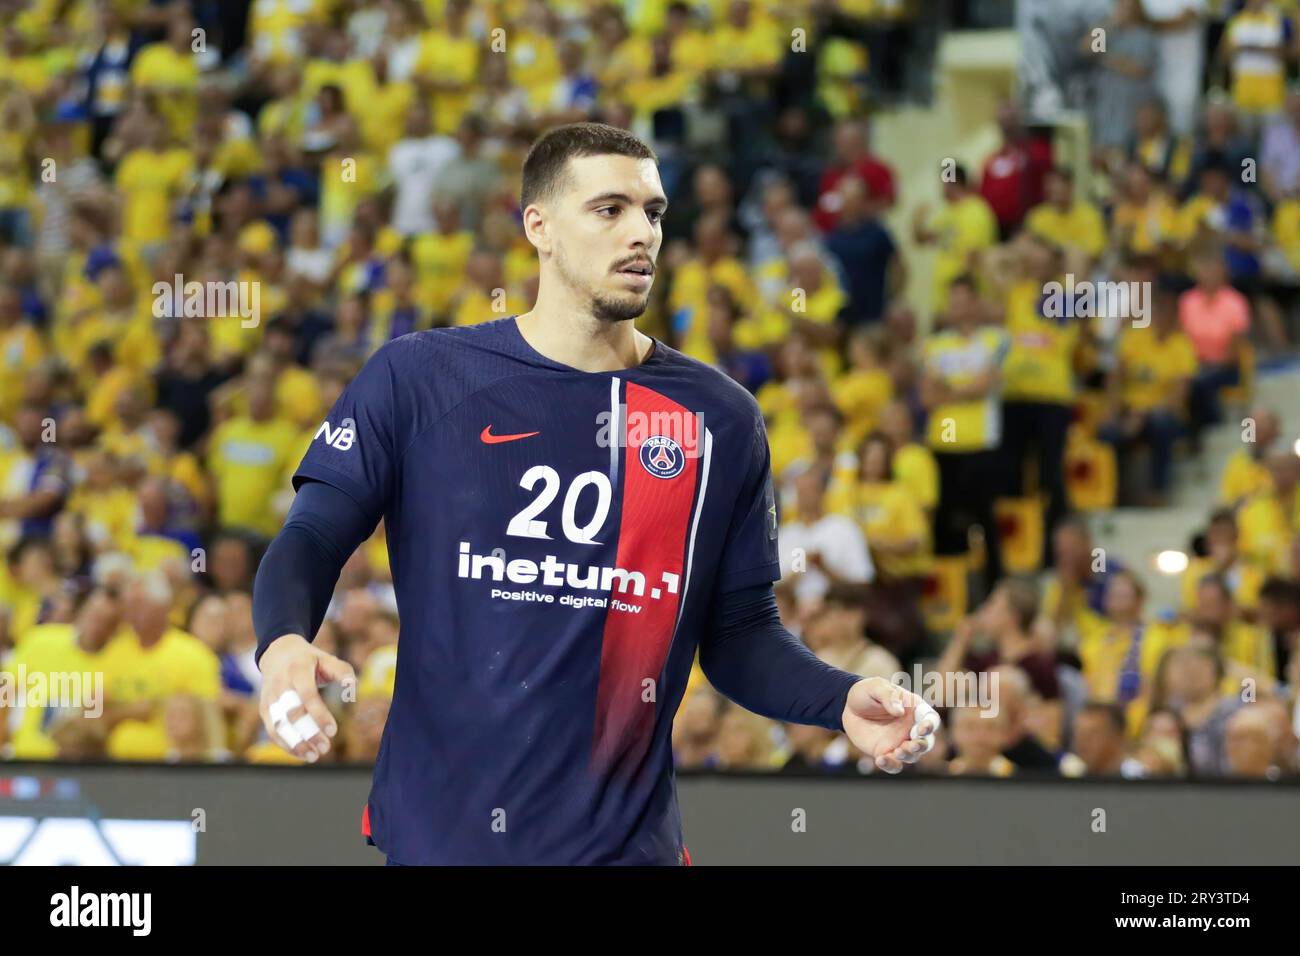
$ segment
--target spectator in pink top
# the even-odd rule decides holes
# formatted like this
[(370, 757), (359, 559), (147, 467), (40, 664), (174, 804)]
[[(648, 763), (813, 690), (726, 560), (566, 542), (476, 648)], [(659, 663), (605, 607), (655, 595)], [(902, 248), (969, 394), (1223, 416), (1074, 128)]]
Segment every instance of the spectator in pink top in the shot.
[(1201, 431), (1206, 425), (1221, 422), (1222, 415), (1218, 400), (1219, 389), (1239, 383), (1240, 377), (1240, 358), (1250, 327), (1250, 307), (1246, 297), (1228, 284), (1228, 274), (1222, 250), (1209, 247), (1195, 258), (1192, 269), (1197, 283), (1180, 297), (1179, 316), (1182, 327), (1192, 341), (1198, 358), (1198, 371), (1192, 383), (1189, 404), (1193, 445), (1199, 453)]

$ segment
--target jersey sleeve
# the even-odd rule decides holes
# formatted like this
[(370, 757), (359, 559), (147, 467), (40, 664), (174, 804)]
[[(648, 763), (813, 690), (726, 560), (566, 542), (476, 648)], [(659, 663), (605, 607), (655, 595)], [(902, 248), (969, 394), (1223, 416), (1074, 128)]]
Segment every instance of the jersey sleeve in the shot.
[(293, 487), (297, 491), (305, 481), (314, 480), (330, 484), (353, 498), (363, 510), (377, 522), (392, 498), (400, 450), (395, 429), (396, 382), (387, 345), (372, 356), (334, 404), (323, 423), (319, 426), (292, 478)]
[(734, 508), (721, 559), (716, 589), (720, 593), (776, 582), (780, 577), (777, 532), (779, 524), (779, 514), (771, 475), (770, 452), (763, 420), (755, 407), (751, 452), (746, 475)]

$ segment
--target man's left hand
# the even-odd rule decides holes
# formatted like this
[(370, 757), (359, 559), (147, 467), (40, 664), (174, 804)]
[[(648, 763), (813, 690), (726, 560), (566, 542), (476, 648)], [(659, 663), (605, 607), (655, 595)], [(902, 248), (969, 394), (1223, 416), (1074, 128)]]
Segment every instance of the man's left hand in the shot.
[(934, 708), (917, 695), (879, 677), (864, 678), (850, 688), (842, 718), (845, 732), (851, 742), (861, 751), (874, 759), (876, 767), (888, 773), (899, 773), (905, 764), (913, 763), (933, 748), (940, 719)]

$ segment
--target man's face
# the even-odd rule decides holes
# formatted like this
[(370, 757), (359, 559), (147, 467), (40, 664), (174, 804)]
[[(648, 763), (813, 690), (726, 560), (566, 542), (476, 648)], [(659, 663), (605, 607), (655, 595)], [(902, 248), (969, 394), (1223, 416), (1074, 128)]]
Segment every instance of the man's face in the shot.
[(1236, 525), (1230, 521), (1215, 521), (1209, 526), (1206, 536), (1206, 544), (1209, 555), (1225, 564), (1230, 564), (1235, 558), (1237, 549), (1238, 535)]
[(1204, 584), (1197, 589), (1197, 602), (1196, 619), (1206, 625), (1212, 627), (1225, 626), (1232, 618), (1232, 608), (1230, 600), (1224, 595), (1222, 590), (1216, 584)]
[(654, 266), (662, 241), (661, 218), (667, 203), (655, 162), (618, 155), (571, 158), (557, 196), (546, 204), (544, 228), (554, 267), (561, 281), (579, 298), (590, 302), (593, 316), (610, 321), (634, 320), (646, 310), (653, 282)]
[(1058, 174), (1052, 174), (1047, 179), (1045, 183), (1048, 201), (1063, 206), (1068, 206), (1072, 201), (1072, 183), (1066, 178)]
[(133, 585), (128, 591), (125, 606), (125, 616), (127, 623), (139, 633), (158, 633), (166, 628), (170, 609), (167, 603), (156, 600), (141, 586)]
[(832, 452), (836, 446), (839, 430), (838, 422), (832, 413), (824, 409), (818, 409), (804, 417), (804, 423), (815, 449), (821, 452)]
[(967, 286), (963, 284), (955, 284), (950, 288), (949, 297), (949, 318), (954, 325), (973, 324), (978, 318), (978, 299), (975, 293)]
[(1084, 762), (1091, 773), (1104, 772), (1115, 757), (1122, 743), (1122, 739), (1116, 732), (1112, 724), (1104, 715), (1093, 713), (1083, 713), (1077, 719), (1075, 733), (1075, 751)]
[(819, 472), (814, 468), (809, 468), (800, 474), (795, 480), (796, 504), (801, 518), (819, 515), (824, 494), (824, 487)]
[(213, 575), (221, 589), (226, 589), (244, 586), (250, 578), (249, 563), (250, 558), (246, 546), (236, 539), (223, 539), (214, 547), (210, 564)]
[(1203, 654), (1185, 647), (1171, 659), (1166, 676), (1167, 689), (1171, 698), (1184, 701), (1199, 701), (1214, 693), (1218, 684), (1218, 678), (1213, 660)]
[(807, 627), (813, 642), (820, 649), (851, 646), (862, 643), (864, 619), (862, 610), (837, 602), (828, 603), (825, 607)]
[(1162, 112), (1152, 104), (1143, 104), (1135, 114), (1135, 127), (1138, 134), (1144, 137), (1152, 135), (1161, 128)]
[(1069, 527), (1062, 527), (1055, 532), (1053, 541), (1057, 567), (1064, 570), (1081, 572), (1088, 567), (1088, 542), (1084, 540), (1077, 530)]
[(1140, 610), (1140, 604), (1137, 590), (1134, 586), (1132, 581), (1122, 576), (1116, 576), (1111, 578), (1106, 589), (1104, 601), (1106, 614), (1113, 618), (1129, 618), (1137, 615)]
[(1236, 719), (1229, 721), (1225, 734), (1225, 755), (1231, 774), (1239, 776), (1263, 776), (1270, 766), (1273, 747), (1266, 727), (1254, 720)]
[(91, 644), (90, 650), (97, 650), (104, 646), (120, 625), (120, 608), (116, 600), (100, 589), (91, 594), (82, 608), (78, 619), (78, 623), (84, 638)]
[(1277, 417), (1272, 411), (1263, 410), (1254, 414), (1256, 425), (1256, 443), (1263, 448), (1269, 448), (1277, 439), (1280, 433), (1280, 425)]

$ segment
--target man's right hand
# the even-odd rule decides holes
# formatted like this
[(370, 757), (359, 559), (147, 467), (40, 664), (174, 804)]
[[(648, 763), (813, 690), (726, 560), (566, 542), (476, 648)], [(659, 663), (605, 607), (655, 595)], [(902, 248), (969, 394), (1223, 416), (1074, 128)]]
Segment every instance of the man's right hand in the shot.
[(259, 708), (259, 714), (272, 740), (299, 759), (314, 762), (330, 750), (330, 738), (337, 734), (337, 725), (320, 695), (318, 688), (335, 681), (356, 681), (355, 672), (350, 664), (313, 646), (300, 635), (288, 634), (275, 639), (260, 658), (260, 670), (263, 676)]

